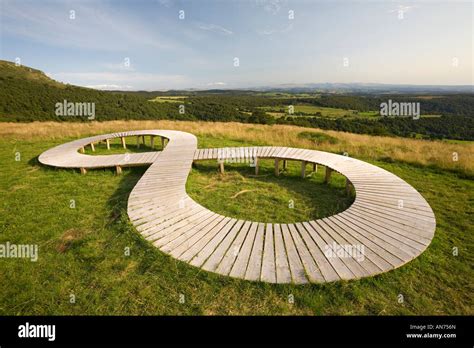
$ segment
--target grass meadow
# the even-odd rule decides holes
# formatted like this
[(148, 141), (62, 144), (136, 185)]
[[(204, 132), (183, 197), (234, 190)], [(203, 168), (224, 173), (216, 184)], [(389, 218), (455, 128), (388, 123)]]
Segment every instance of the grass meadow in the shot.
[[(320, 113), (320, 117), (336, 118), (347, 117), (355, 118), (356, 117), (375, 117), (379, 115), (379, 111), (373, 111), (361, 112), (354, 110), (349, 110), (338, 108), (327, 107), (323, 107), (307, 104), (295, 104), (294, 107), (294, 113), (299, 113), (299, 112), (310, 115), (315, 115), (316, 113)], [(288, 116), (288, 105), (282, 105), (280, 106), (270, 106), (258, 107), (261, 109), (276, 117), (281, 117)]]
[[(316, 130), (326, 136), (298, 136), (310, 130), (296, 127), (192, 122), (155, 121), (112, 121), (100, 123), (3, 123), (0, 128), (0, 243), (39, 244), (39, 257), (37, 263), (26, 259), (0, 259), (0, 315), (336, 315), (437, 315), (474, 315), (473, 290), (473, 261), (474, 167), (472, 143), (450, 143), (363, 135)], [(275, 145), (310, 148), (339, 153), (343, 152), (381, 167), (399, 176), (417, 189), (431, 205), (437, 220), (437, 229), (432, 243), (422, 255), (400, 268), (371, 278), (322, 284), (280, 285), (244, 281), (209, 273), (169, 257), (144, 240), (129, 223), (126, 212), (128, 194), (147, 168), (126, 168), (119, 177), (112, 169), (92, 170), (82, 176), (78, 171), (49, 168), (38, 164), (37, 156), (49, 148), (80, 137), (129, 129), (177, 129), (194, 133), (198, 138), (200, 147)], [(256, 177), (252, 168), (237, 164), (227, 165), (224, 176), (217, 173), (215, 162), (200, 162), (193, 167), (187, 185), (188, 194), (206, 207), (227, 215), (255, 220), (288, 222), (330, 215), (350, 205), (352, 197), (344, 195), (343, 177), (337, 178), (328, 186), (322, 184), (322, 172), (303, 179), (298, 176), (299, 164), (289, 163), (288, 170), (278, 177), (272, 176), (272, 163), (263, 161), (260, 175)], [(105, 153), (104, 145), (99, 145), (96, 152)], [(293, 210), (287, 206), (290, 198), (295, 203)], [(113, 147), (115, 153), (123, 151), (116, 143)], [(128, 151), (138, 151), (131, 141)]]

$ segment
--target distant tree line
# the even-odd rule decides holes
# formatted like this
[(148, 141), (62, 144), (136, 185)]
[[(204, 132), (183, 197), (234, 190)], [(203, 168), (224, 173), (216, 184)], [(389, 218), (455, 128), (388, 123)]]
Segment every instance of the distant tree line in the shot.
[(380, 104), (386, 102), (390, 99), (394, 102), (408, 103), (419, 102), (422, 114), (454, 116), (474, 116), (474, 94), (460, 95), (438, 96), (425, 98), (415, 97), (411, 95), (390, 95), (376, 96), (372, 95), (358, 96), (324, 95), (319, 98), (296, 98), (296, 100), (285, 101), (288, 103), (305, 103), (322, 107), (328, 107), (345, 109), (350, 110), (357, 110), (362, 112), (367, 111), (380, 110)]
[(287, 117), (277, 119), (277, 123), (294, 125), (355, 133), (375, 135), (393, 135), (405, 137), (420, 137), (430, 139), (449, 139), (474, 140), (474, 117), (458, 116), (443, 116), (434, 118), (422, 118), (418, 119), (399, 117), (389, 118), (367, 119), (363, 118), (347, 119), (342, 118), (334, 119), (314, 117)]

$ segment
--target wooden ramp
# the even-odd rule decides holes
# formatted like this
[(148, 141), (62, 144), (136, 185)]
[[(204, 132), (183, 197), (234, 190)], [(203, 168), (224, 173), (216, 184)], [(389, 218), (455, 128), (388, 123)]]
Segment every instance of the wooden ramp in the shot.
[[(43, 153), (39, 158), (40, 162), (47, 165), (70, 168), (93, 168), (138, 165), (151, 165), (133, 189), (128, 199), (128, 216), (141, 235), (162, 251), (178, 259), (208, 271), (242, 279), (275, 283), (290, 283), (325, 282), (371, 276), (397, 268), (421, 254), (431, 242), (436, 226), (435, 215), (426, 200), (410, 185), (390, 172), (365, 162), (345, 156), (320, 151), (283, 147), (247, 147), (212, 149), (197, 149), (197, 140), (194, 135), (179, 131), (157, 130), (145, 130), (104, 135), (82, 139), (58, 146)], [(191, 199), (185, 191), (185, 184), (193, 161), (205, 160), (249, 162), (258, 167), (258, 158), (274, 159), (277, 175), (281, 161), (292, 160), (301, 161), (304, 176), (307, 163), (325, 166), (327, 180), (334, 170), (346, 177), (348, 187), (352, 186), (357, 194), (354, 203), (346, 210), (338, 214), (322, 219), (297, 223), (277, 224), (240, 220), (224, 216), (211, 211)], [(150, 136), (168, 139), (168, 143), (162, 152), (149, 152), (129, 155), (126, 162), (124, 155), (90, 156), (80, 154), (78, 150), (91, 143), (113, 138), (131, 136)]]

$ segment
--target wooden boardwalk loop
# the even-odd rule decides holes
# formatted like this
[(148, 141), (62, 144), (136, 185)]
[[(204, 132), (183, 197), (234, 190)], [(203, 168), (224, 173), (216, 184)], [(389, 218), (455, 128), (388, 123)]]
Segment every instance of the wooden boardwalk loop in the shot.
[[(116, 133), (85, 138), (60, 145), (41, 154), (38, 160), (44, 165), (66, 168), (79, 168), (84, 175), (88, 169), (109, 167), (116, 168), (118, 174), (126, 166), (150, 165), (130, 194), (128, 204), (128, 216), (141, 235), (159, 249), (177, 259), (211, 272), (242, 279), (275, 283), (289, 283), (326, 282), (372, 276), (401, 266), (420, 255), (429, 245), (434, 235), (436, 223), (432, 209), (423, 197), (410, 185), (392, 173), (371, 164), (345, 156), (313, 150), (272, 146), (198, 149), (196, 136), (185, 132), (166, 130), (146, 130)], [(301, 175), (306, 176), (307, 165), (312, 165), (313, 170), (318, 170), (318, 165), (326, 168), (325, 181), (331, 180), (331, 173), (337, 172), (345, 176), (348, 190), (352, 187), (356, 195), (354, 203), (343, 212), (326, 218), (298, 223), (277, 224), (240, 220), (217, 214), (200, 205), (187, 195), (185, 185), (192, 163), (201, 160), (216, 160), (222, 172), (226, 161), (251, 163), (258, 174), (259, 159), (274, 159), (276, 176), (288, 160), (301, 161)], [(126, 137), (132, 137), (131, 142), (145, 142), (146, 136), (162, 139), (164, 150), (129, 154), (91, 156), (78, 153), (87, 147), (104, 141), (109, 149), (111, 139), (120, 138), (122, 146), (126, 149)]]

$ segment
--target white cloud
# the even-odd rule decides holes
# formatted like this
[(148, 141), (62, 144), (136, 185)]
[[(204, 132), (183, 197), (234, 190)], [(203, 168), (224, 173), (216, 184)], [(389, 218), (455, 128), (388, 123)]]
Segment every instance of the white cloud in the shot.
[(211, 82), (206, 85), (208, 86), (223, 86), (227, 85), (227, 83), (223, 82)]
[(269, 29), (261, 30), (257, 31), (258, 34), (263, 35), (283, 34), (290, 32), (293, 28), (293, 23), (289, 23), (285, 28), (281, 29)]
[(401, 12), (406, 13), (417, 7), (416, 5), (406, 5), (408, 6), (402, 5), (398, 5), (397, 8), (390, 10), (389, 13), (394, 13), (394, 12), (398, 13)]
[(282, 7), (286, 4), (286, 0), (256, 0), (256, 6), (261, 7), (265, 10), (263, 11), (270, 13), (274, 15), (278, 13)]
[(198, 28), (202, 30), (209, 31), (221, 34), (228, 35), (232, 35), (233, 33), (232, 31), (221, 26), (213, 24), (198, 24)]
[(121, 63), (106, 63), (102, 64), (103, 67), (108, 70), (117, 71), (135, 71), (135, 69), (133, 65), (131, 63), (128, 67), (125, 63), (125, 61)]
[(59, 72), (57, 73), (47, 73), (50, 77), (61, 82), (75, 85), (88, 87), (95, 86), (105, 87), (110, 86), (126, 87), (139, 89), (148, 90), (171, 89), (180, 89), (187, 88), (193, 83), (187, 76), (181, 75), (171, 75), (150, 73), (128, 72)]
[(102, 90), (133, 90), (133, 87), (131, 86), (125, 85), (127, 86), (120, 85), (110, 84), (112, 85), (105, 84), (101, 84), (103, 85), (88, 85), (84, 87)]
[(172, 6), (173, 2), (174, 1), (168, 0), (158, 0), (158, 3), (163, 6), (168, 8)]

